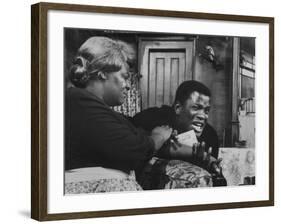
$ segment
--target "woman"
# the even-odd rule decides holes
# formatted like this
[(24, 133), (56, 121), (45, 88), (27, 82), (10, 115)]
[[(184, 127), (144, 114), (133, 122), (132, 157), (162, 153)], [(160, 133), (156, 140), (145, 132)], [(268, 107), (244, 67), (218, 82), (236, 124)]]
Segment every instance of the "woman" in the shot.
[(66, 116), (65, 125), (66, 134), (65, 175), (65, 193), (83, 193), (117, 191), (142, 190), (136, 181), (132, 171), (136, 170), (144, 166), (145, 163), (152, 158), (171, 135), (172, 129), (166, 126), (156, 127), (152, 132), (150, 136), (147, 136), (137, 129), (125, 118), (121, 115), (113, 111), (110, 107), (120, 105), (124, 102), (125, 94), (129, 87), (128, 82), (128, 66), (127, 62), (129, 55), (128, 46), (123, 42), (104, 37), (92, 37), (81, 46), (70, 70), (70, 81), (74, 86), (66, 90), (65, 109)]

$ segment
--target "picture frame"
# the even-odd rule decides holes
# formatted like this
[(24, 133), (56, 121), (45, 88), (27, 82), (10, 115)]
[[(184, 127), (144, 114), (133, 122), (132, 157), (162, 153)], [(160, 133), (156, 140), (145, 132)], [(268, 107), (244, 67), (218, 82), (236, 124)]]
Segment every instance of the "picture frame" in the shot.
[[(132, 215), (211, 210), (231, 208), (240, 208), (270, 206), (274, 206), (274, 18), (270, 17), (250, 16), (232, 15), (175, 11), (129, 8), (50, 3), (39, 3), (31, 6), (31, 37), (32, 41), (31, 48), (31, 114), (32, 118), (31, 125), (32, 142), (31, 149), (31, 218), (41, 221), (68, 219), (74, 219)], [(111, 21), (119, 16), (127, 22), (134, 18), (139, 21), (143, 22), (150, 19), (159, 20), (159, 27), (163, 18), (164, 22), (191, 21), (206, 23), (218, 23), (223, 22), (227, 25), (235, 24), (243, 29), (243, 24), (259, 27), (267, 32), (264, 36), (257, 30), (259, 37), (257, 47), (265, 45), (266, 58), (267, 62), (256, 67), (267, 73), (263, 78), (257, 78), (259, 83), (267, 83), (268, 85), (261, 85), (260, 91), (266, 100), (265, 106), (259, 100), (256, 107), (263, 106), (265, 111), (264, 125), (257, 124), (257, 136), (264, 134), (264, 141), (259, 146), (257, 143), (258, 153), (262, 153), (259, 148), (264, 143), (265, 160), (260, 159), (262, 154), (257, 154), (260, 162), (256, 166), (266, 167), (265, 171), (260, 176), (260, 182), (256, 184), (256, 190), (260, 185), (264, 186), (261, 197), (246, 199), (246, 187), (239, 192), (242, 198), (237, 201), (230, 200), (226, 202), (220, 199), (212, 201), (203, 200), (189, 204), (177, 198), (180, 202), (163, 201), (163, 205), (156, 205), (149, 201), (150, 197), (159, 199), (160, 193), (154, 191), (143, 193), (140, 199), (146, 202), (136, 208), (132, 202), (122, 206), (121, 200), (125, 196), (127, 201), (132, 201), (136, 196), (132, 193), (124, 193), (117, 195), (110, 194), (98, 195), (96, 199), (98, 203), (107, 198), (120, 205), (101, 209), (90, 209), (85, 206), (81, 208), (70, 209), (57, 199), (52, 199), (52, 195), (56, 189), (52, 187), (58, 180), (63, 183), (63, 169), (59, 178), (53, 176), (54, 172), (58, 172), (55, 164), (59, 164), (63, 167), (63, 161), (55, 158), (54, 148), (63, 154), (63, 147), (57, 147), (56, 143), (57, 139), (54, 135), (51, 123), (59, 122), (63, 128), (63, 114), (57, 115), (51, 110), (60, 104), (63, 112), (63, 105), (62, 101), (52, 105), (52, 100), (56, 99), (56, 94), (63, 96), (64, 87), (60, 86), (61, 82), (55, 84), (53, 75), (55, 66), (52, 61), (51, 54), (54, 50), (63, 55), (63, 48), (58, 48), (54, 41), (56, 37), (50, 36), (50, 33), (60, 35), (65, 22), (66, 14), (88, 18), (92, 16), (100, 15)], [(103, 29), (104, 23), (93, 25), (86, 22), (79, 27), (79, 21), (87, 21), (80, 17), (73, 27), (99, 29)], [(67, 204), (74, 207), (75, 203), (79, 204), (79, 196), (71, 196), (71, 203)], [(58, 30), (50, 31), (55, 21), (62, 24)], [(50, 213), (50, 206), (56, 203), (63, 209), (54, 209)], [(224, 34), (234, 36), (244, 35), (237, 32)], [(210, 30), (206, 31), (202, 30), (201, 35), (207, 34), (213, 35)], [(201, 194), (208, 194), (208, 188), (201, 190)], [(133, 24), (129, 24), (123, 27), (132, 27), (128, 30), (134, 30)], [(147, 32), (158, 26), (156, 22), (152, 28), (147, 28)], [(109, 27), (104, 27), (105, 30), (115, 30)], [(258, 51), (257, 58), (262, 58), (259, 54), (262, 51)], [(53, 20), (61, 17), (61, 21)], [(59, 35), (61, 44), (63, 37)], [(187, 194), (184, 190), (179, 194)], [(233, 187), (233, 192), (239, 191)], [(56, 15), (52, 18), (53, 11)], [(256, 121), (263, 122), (257, 118)], [(125, 31), (126, 28), (119, 28)], [(185, 30), (178, 33), (185, 33)]]

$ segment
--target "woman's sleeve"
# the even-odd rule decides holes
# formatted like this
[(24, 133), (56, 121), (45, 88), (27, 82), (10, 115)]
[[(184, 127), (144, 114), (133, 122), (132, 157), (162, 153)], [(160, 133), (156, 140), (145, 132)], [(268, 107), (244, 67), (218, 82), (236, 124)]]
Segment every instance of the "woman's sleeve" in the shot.
[(151, 138), (145, 135), (140, 131), (133, 127), (132, 124), (130, 127), (129, 121), (123, 120), (118, 119), (111, 111), (106, 110), (102, 108), (96, 108), (92, 110), (88, 120), (86, 124), (87, 128), (86, 133), (86, 138), (90, 140), (93, 139), (91, 147), (95, 148), (98, 152), (100, 156), (105, 158), (105, 160), (111, 163), (112, 167), (118, 167), (126, 169), (135, 169), (151, 158), (153, 154), (154, 150), (154, 143)]

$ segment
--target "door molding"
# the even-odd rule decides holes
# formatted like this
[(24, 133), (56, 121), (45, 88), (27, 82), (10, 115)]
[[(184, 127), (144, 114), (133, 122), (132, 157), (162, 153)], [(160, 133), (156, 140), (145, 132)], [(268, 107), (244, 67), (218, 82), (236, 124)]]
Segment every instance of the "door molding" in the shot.
[(149, 65), (149, 53), (156, 50), (160, 51), (173, 52), (171, 51), (185, 52), (186, 55), (192, 55), (192, 60), (186, 56), (185, 63), (185, 79), (193, 79), (194, 75), (195, 48), (196, 44), (195, 45), (196, 38), (174, 37), (145, 37), (140, 37), (138, 43), (138, 65), (139, 77), (143, 80), (140, 80), (140, 86), (139, 86), (141, 94), (141, 109), (144, 109), (148, 107), (148, 101), (145, 93), (149, 92), (148, 91), (148, 87), (149, 79), (148, 81)]

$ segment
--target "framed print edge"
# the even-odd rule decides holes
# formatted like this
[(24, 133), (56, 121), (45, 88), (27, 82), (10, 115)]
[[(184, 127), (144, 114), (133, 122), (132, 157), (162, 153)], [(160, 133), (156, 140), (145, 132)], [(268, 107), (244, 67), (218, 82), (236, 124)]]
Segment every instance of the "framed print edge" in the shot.
[[(217, 14), (154, 10), (144, 9), (121, 8), (97, 6), (48, 3), (39, 3), (31, 6), (31, 83), (31, 180), (31, 218), (41, 221), (51, 220), (72, 219), (98, 217), (150, 214), (193, 211), (238, 208), (269, 206), (274, 206), (274, 18), (268, 17), (245, 16)], [(47, 163), (48, 146), (47, 145), (47, 128), (48, 124), (47, 115), (47, 94), (47, 47), (47, 14), (48, 10), (60, 10), (124, 14), (136, 15), (157, 16), (214, 20), (218, 20), (265, 23), (269, 24), (269, 107), (269, 200), (236, 202), (230, 203), (222, 203), (195, 205), (145, 208), (97, 211), (64, 213), (52, 214), (48, 214)]]
[(31, 6), (31, 35), (32, 37), (31, 50), (31, 94), (31, 154), (31, 217), (37, 220), (43, 220), (47, 215), (47, 61), (47, 11), (40, 3)]
[(210, 204), (198, 205), (182, 206), (160, 207), (143, 208), (137, 209), (126, 209), (116, 210), (100, 211), (78, 212), (66, 213), (48, 214), (39, 220), (42, 221), (65, 220), (70, 219), (80, 219), (89, 218), (108, 217), (121, 216), (140, 215), (151, 214), (174, 213), (200, 211), (214, 210), (229, 209), (243, 208), (260, 207), (273, 206), (272, 202), (269, 199), (264, 201), (239, 202), (233, 203), (226, 203)]
[(270, 18), (272, 19), (269, 22), (269, 72), (269, 98), (270, 96), (269, 103), (269, 163), (270, 167), (269, 172), (269, 200), (272, 206), (274, 206), (274, 188), (275, 184), (274, 179), (275, 175), (274, 168), (274, 62), (275, 58), (274, 55), (275, 55), (274, 50), (274, 18)]
[(32, 44), (31, 51), (31, 58), (34, 60), (31, 60), (31, 217), (35, 219), (39, 220), (39, 191), (40, 191), (38, 187), (39, 183), (39, 165), (38, 160), (39, 150), (38, 143), (39, 145), (38, 134), (39, 124), (38, 117), (39, 119), (38, 102), (38, 79), (39, 59), (38, 61), (39, 56), (38, 52), (39, 46), (38, 36), (39, 28), (39, 9), (38, 11), (39, 4), (31, 6), (31, 26), (32, 30), (31, 33)]

